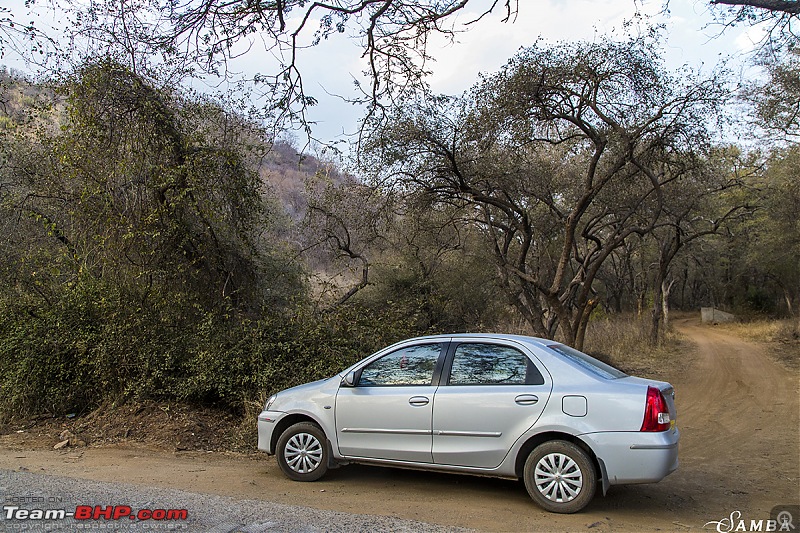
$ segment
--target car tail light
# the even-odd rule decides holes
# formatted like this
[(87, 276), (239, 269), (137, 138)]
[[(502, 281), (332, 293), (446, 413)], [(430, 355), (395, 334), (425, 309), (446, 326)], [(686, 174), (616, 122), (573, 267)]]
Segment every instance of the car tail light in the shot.
[(645, 408), (644, 419), (640, 431), (645, 432), (658, 432), (670, 430), (670, 417), (667, 403), (661, 391), (657, 387), (650, 386), (647, 391), (646, 404)]

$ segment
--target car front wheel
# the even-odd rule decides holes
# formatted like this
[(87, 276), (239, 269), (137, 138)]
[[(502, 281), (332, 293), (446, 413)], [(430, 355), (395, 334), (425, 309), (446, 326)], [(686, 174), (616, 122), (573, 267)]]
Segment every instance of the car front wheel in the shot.
[(277, 442), (277, 461), (284, 474), (291, 479), (298, 481), (315, 481), (321, 478), (328, 471), (328, 449), (324, 432), (317, 425), (307, 422), (301, 422), (291, 426), (282, 433)]
[(525, 462), (524, 471), (524, 482), (527, 490), (533, 500), (547, 511), (558, 513), (574, 513), (584, 508), (594, 498), (597, 478), (593, 462), (586, 452), (578, 446), (566, 441), (556, 440), (543, 443), (532, 451)]

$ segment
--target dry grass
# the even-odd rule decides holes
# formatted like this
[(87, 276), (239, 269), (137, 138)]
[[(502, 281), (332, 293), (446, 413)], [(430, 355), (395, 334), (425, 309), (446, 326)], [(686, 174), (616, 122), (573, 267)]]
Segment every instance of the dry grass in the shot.
[(759, 342), (791, 342), (800, 340), (800, 323), (795, 319), (773, 320), (763, 319), (744, 322), (730, 323), (719, 324), (717, 327), (731, 332), (747, 340)]
[(266, 403), (267, 397), (266, 393), (262, 392), (259, 396), (258, 400), (249, 401), (245, 402), (245, 411), (243, 416), (240, 421), (232, 431), (230, 435), (229, 445), (231, 450), (242, 453), (251, 453), (256, 451), (256, 446), (258, 438), (257, 425), (257, 418)]
[(760, 319), (743, 322), (719, 324), (717, 328), (723, 329), (745, 340), (760, 343), (765, 345), (769, 354), (782, 364), (791, 369), (800, 369), (800, 322), (796, 318), (782, 320)]
[(684, 349), (683, 340), (677, 333), (670, 331), (661, 339), (661, 343), (657, 346), (650, 345), (650, 323), (649, 316), (637, 317), (629, 315), (593, 320), (588, 326), (584, 347), (584, 351), (632, 375), (669, 381), (674, 379), (679, 369), (684, 369), (686, 365), (676, 362)]
[[(650, 316), (647, 312), (639, 318), (633, 314), (609, 315), (591, 320), (586, 333), (583, 351), (631, 375), (668, 381), (673, 380), (679, 371), (684, 371), (688, 366), (681, 358), (687, 348), (682, 336), (670, 330), (662, 339), (658, 346), (650, 346)], [(507, 333), (526, 335), (533, 335), (532, 330), (520, 319), (518, 322), (510, 322), (497, 329)], [(670, 318), (675, 319), (697, 315), (673, 312)]]

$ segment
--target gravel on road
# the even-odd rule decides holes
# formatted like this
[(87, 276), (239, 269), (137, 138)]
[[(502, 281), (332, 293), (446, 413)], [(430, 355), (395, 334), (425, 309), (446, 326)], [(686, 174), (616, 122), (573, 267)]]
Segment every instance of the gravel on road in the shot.
[[(217, 533), (386, 531), (399, 532), (458, 532), (470, 530), (443, 527), (425, 523), (372, 514), (351, 514), (276, 503), (260, 500), (243, 500), (171, 489), (147, 487), (119, 482), (115, 483), (90, 481), (19, 471), (0, 469), (0, 497), (4, 503), (0, 520), (0, 531), (179, 531)], [(101, 516), (97, 519), (58, 518), (58, 510), (74, 514), (79, 506), (88, 506), (81, 513), (115, 513), (122, 515), (116, 520)], [(164, 513), (155, 510), (186, 510), (186, 518), (138, 520), (137, 515), (141, 510), (160, 518)], [(131, 515), (126, 516), (129, 507)]]

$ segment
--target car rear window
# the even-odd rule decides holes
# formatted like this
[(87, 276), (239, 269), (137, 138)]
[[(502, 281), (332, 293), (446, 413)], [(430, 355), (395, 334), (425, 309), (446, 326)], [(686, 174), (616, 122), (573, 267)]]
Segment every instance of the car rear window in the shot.
[(619, 379), (628, 375), (613, 367), (575, 349), (565, 345), (557, 344), (548, 346), (548, 348), (556, 352), (585, 369), (602, 378), (607, 379)]

